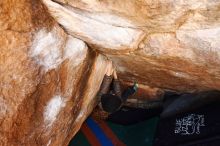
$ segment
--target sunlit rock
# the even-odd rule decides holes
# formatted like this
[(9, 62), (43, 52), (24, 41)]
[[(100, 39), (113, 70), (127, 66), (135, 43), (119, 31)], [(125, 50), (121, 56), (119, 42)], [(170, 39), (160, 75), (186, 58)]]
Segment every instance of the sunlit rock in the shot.
[[(74, 0), (57, 0), (53, 2), (50, 0), (44, 0), (45, 5), (47, 6), (51, 15), (66, 29), (69, 34), (80, 38), (99, 51), (103, 53), (113, 61), (117, 68), (123, 81), (131, 82), (135, 80), (143, 84), (166, 89), (188, 92), (198, 90), (219, 89), (220, 85), (220, 56), (219, 38), (220, 32), (220, 10), (219, 12), (220, 1), (212, 0), (205, 1), (195, 0), (182, 1), (166, 0), (149, 1), (144, 0), (136, 1), (124, 0), (118, 1), (106, 0), (102, 1), (96, 0), (84, 0), (80, 1)], [(124, 35), (115, 29), (110, 29), (109, 26), (113, 28), (116, 26), (123, 30), (133, 30), (131, 31), (126, 31), (128, 35)], [(119, 37), (113, 38), (112, 33)], [(100, 26), (96, 30), (98, 22)], [(137, 35), (139, 31), (142, 35)], [(134, 41), (127, 41), (129, 39)], [(117, 45), (121, 46), (119, 49)], [(104, 44), (100, 43), (101, 40)]]

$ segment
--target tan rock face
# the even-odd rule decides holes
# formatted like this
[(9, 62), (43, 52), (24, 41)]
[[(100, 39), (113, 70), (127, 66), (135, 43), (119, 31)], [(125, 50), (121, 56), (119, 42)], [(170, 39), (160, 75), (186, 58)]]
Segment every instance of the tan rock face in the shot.
[(1, 1), (1, 15), (0, 26), (1, 30), (0, 37), (0, 128), (0, 146), (37, 145), (45, 146), (54, 145), (67, 145), (72, 136), (77, 132), (85, 118), (86, 118), (96, 104), (97, 100), (95, 96), (98, 90), (105, 72), (106, 58), (89, 49), (84, 42), (65, 33), (49, 15), (43, 5), (38, 1), (22, 1), (18, 2), (12, 1)]
[[(97, 102), (96, 94), (98, 90), (105, 72), (106, 58), (111, 59), (116, 66), (121, 80), (126, 84), (137, 80), (148, 92), (143, 95), (154, 97), (161, 93), (158, 88), (180, 91), (188, 91), (214, 89), (220, 89), (220, 39), (220, 0), (190, 0), (186, 1), (178, 0), (141, 0), (137, 1), (127, 0), (114, 1), (110, 0), (58, 0), (54, 1), (48, 0), (22, 0), (18, 2), (10, 0), (0, 1), (0, 120), (0, 145), (4, 146), (31, 145), (50, 146), (67, 145), (72, 136), (78, 131), (82, 123), (93, 109)], [(150, 88), (143, 85), (149, 85), (156, 88)]]
[(66, 29), (68, 33), (85, 41), (90, 45), (114, 61), (122, 79), (127, 82), (135, 80), (140, 83), (156, 87), (181, 91), (189, 91), (215, 89), (220, 89), (220, 50), (219, 45), (220, 39), (220, 1), (213, 0), (203, 1), (187, 0), (189, 1), (159, 0), (156, 1), (144, 0), (137, 1), (123, 0), (118, 1), (106, 0), (101, 1), (97, 0), (84, 0), (80, 1), (76, 0), (56, 0), (58, 3), (48, 0), (44, 0), (45, 5), (47, 6), (52, 16)]

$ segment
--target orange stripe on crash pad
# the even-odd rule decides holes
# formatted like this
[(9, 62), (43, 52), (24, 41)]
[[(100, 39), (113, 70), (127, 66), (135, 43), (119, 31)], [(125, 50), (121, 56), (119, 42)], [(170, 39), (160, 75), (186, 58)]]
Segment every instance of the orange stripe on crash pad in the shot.
[(123, 142), (119, 140), (115, 134), (113, 132), (104, 121), (98, 120), (100, 121), (96, 121), (98, 124), (102, 129), (106, 136), (111, 140), (114, 145), (115, 146), (126, 146)]
[(101, 145), (96, 137), (86, 123), (84, 123), (81, 128), (81, 129), (83, 133), (86, 137), (91, 145), (94, 146), (101, 146)]

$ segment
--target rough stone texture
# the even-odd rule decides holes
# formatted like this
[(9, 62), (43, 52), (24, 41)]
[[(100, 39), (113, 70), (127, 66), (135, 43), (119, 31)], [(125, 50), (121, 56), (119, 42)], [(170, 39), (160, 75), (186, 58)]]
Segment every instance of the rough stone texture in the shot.
[(185, 1), (179, 0), (137, 0), (139, 1), (125, 0), (116, 1), (110, 0), (57, 0), (53, 2), (49, 0), (44, 0), (45, 5), (47, 6), (52, 16), (66, 29), (68, 33), (85, 41), (95, 49), (112, 59), (116, 65), (122, 79), (129, 82), (135, 80), (143, 84), (161, 88), (187, 92), (198, 90), (220, 89), (220, 38), (220, 0), (189, 0)]
[(0, 146), (47, 146), (52, 145), (56, 146), (63, 145), (67, 145), (71, 138), (79, 129), (82, 123), (96, 104), (97, 100), (95, 96), (98, 90), (105, 72), (106, 58), (89, 49), (84, 42), (71, 36), (66, 34), (48, 14), (45, 7), (37, 0), (30, 1), (26, 0), (17, 1), (5, 0), (0, 2), (0, 55)]
[(42, 0), (44, 5), (38, 0), (1, 0), (0, 5), (0, 131), (0, 145), (5, 146), (31, 145), (48, 146), (67, 145), (72, 136), (78, 131), (82, 123), (97, 103), (96, 95), (104, 75), (106, 63), (106, 57), (113, 61), (123, 82), (128, 84), (134, 81), (138, 81), (143, 89), (148, 91), (140, 95), (155, 98), (162, 93), (160, 89), (170, 89), (183, 92), (189, 92), (197, 90), (220, 89), (220, 0), (117, 0)]

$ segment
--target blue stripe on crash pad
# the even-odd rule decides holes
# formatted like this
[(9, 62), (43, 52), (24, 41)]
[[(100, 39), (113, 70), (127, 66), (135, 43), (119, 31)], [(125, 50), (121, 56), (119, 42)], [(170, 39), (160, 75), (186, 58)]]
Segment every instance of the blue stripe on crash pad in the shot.
[(113, 146), (112, 142), (109, 140), (101, 129), (97, 124), (97, 123), (90, 118), (89, 117), (86, 121), (86, 122), (89, 127), (89, 129), (90, 127), (93, 133), (94, 133), (101, 144), (103, 146)]

